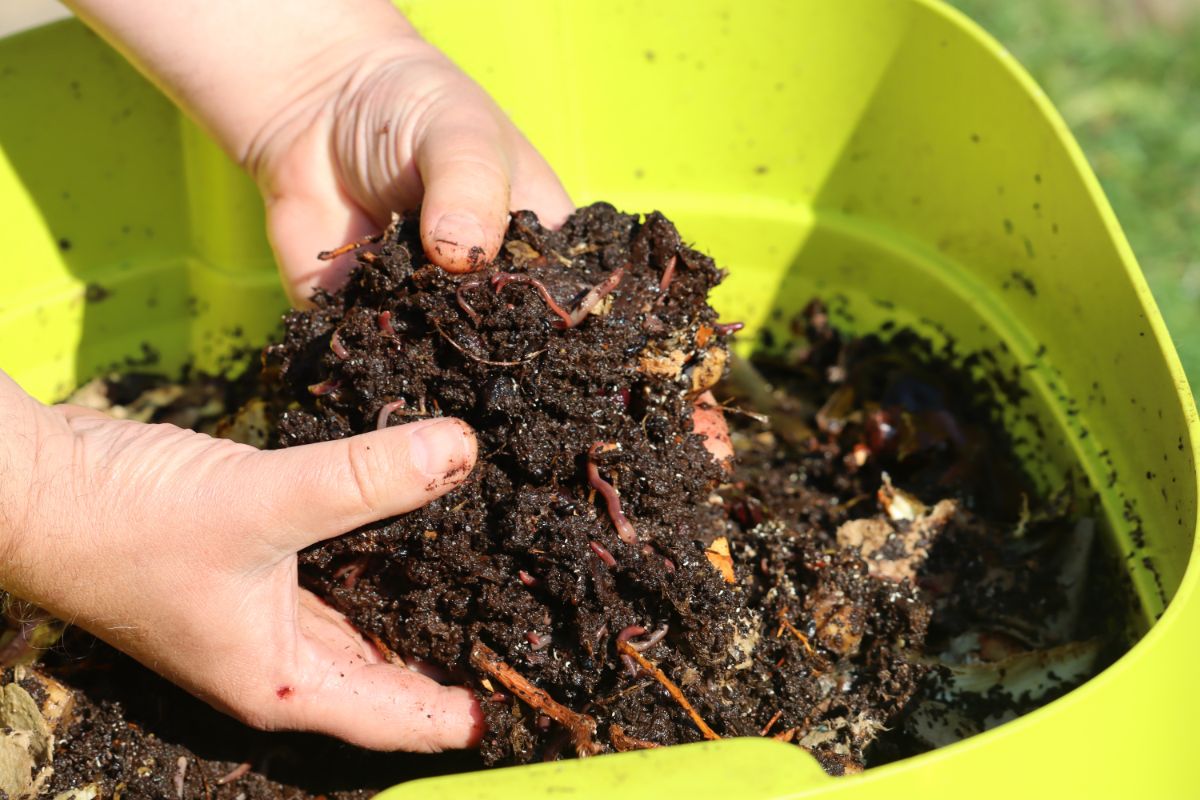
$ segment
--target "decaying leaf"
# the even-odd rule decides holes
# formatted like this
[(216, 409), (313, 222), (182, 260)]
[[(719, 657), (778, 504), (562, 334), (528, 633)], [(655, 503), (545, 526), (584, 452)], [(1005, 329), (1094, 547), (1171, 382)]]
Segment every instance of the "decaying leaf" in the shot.
[(894, 513), (893, 518), (908, 524), (900, 531), (886, 520), (875, 518), (852, 520), (843, 524), (836, 533), (839, 546), (857, 549), (867, 564), (872, 576), (892, 581), (915, 580), (917, 572), (927, 557), (931, 545), (958, 513), (958, 503), (952, 500), (941, 500), (931, 510), (896, 490), (892, 490), (895, 500), (887, 508)]
[(705, 554), (710, 563), (720, 572), (726, 583), (733, 584), (736, 580), (728, 539), (723, 536), (714, 540), (705, 550)]

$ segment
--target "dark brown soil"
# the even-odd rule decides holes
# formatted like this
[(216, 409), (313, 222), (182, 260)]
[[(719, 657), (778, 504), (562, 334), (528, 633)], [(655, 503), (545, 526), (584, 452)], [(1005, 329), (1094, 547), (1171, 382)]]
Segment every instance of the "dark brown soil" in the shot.
[[(947, 703), (944, 654), (974, 634), (1001, 654), (969, 653), (984, 661), (1058, 645), (1102, 631), (1115, 604), (1092, 604), (1094, 614), (1048, 633), (1028, 621), (1064, 618), (1060, 555), (1070, 502), (1037, 501), (1016, 465), (989, 397), (912, 335), (844, 341), (815, 301), (796, 322), (803, 346), (787, 362), (734, 363), (719, 396), (733, 408), (768, 414), (769, 424), (733, 409), (729, 415), (737, 459), (732, 474), (713, 461), (692, 429), (692, 404), (725, 368), (727, 335), (705, 298), (721, 275), (708, 257), (681, 244), (673, 226), (657, 213), (641, 220), (600, 204), (580, 211), (558, 232), (545, 231), (529, 213), (515, 214), (501, 258), (485, 272), (456, 278), (426, 264), (412, 223), (396, 224), (364, 254), (347, 288), (287, 317), (284, 340), (264, 353), (264, 391), (280, 447), (346, 436), (385, 424), (444, 414), (464, 418), (479, 434), (479, 463), (465, 484), (422, 510), (371, 526), (302, 553), (302, 579), (386, 647), (476, 688), (490, 728), (479, 754), (430, 758), (369, 754), (319, 738), (248, 732), (101, 647), (84, 658), (58, 656), (56, 675), (84, 691), (53, 780), (56, 790), (100, 779), (107, 791), (124, 781), (126, 797), (174, 796), (177, 759), (200, 757), (186, 778), (189, 797), (244, 760), (255, 768), (232, 792), (209, 785), (213, 797), (285, 797), (387, 785), (417, 773), (519, 763), (699, 740), (705, 736), (773, 736), (808, 749), (834, 775), (927, 749), (913, 709)], [(510, 272), (538, 279), (567, 314), (616, 272), (621, 281), (580, 325), (563, 328), (537, 288), (519, 278), (496, 290), (492, 276)], [(1031, 703), (993, 693), (960, 709), (978, 724), (1001, 708)], [(610, 482), (632, 529), (621, 535), (602, 495)], [(155, 759), (152, 780), (137, 776), (147, 757)]]

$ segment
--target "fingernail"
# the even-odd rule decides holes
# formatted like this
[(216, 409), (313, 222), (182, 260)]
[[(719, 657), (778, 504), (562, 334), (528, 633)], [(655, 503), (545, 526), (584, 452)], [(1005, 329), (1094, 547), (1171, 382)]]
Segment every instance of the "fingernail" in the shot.
[(434, 249), (440, 254), (447, 256), (458, 255), (453, 252), (454, 247), (460, 250), (472, 267), (477, 266), (477, 262), (481, 259), (485, 242), (485, 235), (481, 223), (471, 215), (456, 212), (444, 215), (438, 222), (434, 231)]
[(461, 471), (472, 464), (475, 447), (474, 434), (467, 425), (455, 419), (437, 419), (415, 423), (410, 426), (411, 433), (410, 444), (413, 465), (429, 477), (442, 477)]

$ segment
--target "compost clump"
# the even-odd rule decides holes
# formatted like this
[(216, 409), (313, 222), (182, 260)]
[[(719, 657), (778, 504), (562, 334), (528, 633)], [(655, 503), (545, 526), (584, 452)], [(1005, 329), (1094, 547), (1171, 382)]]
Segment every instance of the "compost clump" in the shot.
[[(454, 277), (425, 261), (414, 225), (398, 218), (377, 242), (362, 242), (357, 268), (343, 291), (316, 296), (314, 309), (289, 314), (283, 342), (266, 350), (281, 447), (337, 438), (399, 422), (446, 414), (466, 420), (479, 434), (479, 463), (464, 485), (422, 509), (317, 546), (302, 554), (302, 579), (390, 653), (425, 662), (475, 686), (489, 725), (482, 751), (488, 764), (515, 763), (764, 733), (795, 741), (822, 755), (832, 772), (861, 768), (863, 749), (911, 696), (925, 670), (896, 647), (920, 647), (930, 615), (911, 582), (879, 580), (852, 547), (828, 553), (784, 523), (744, 529), (731, 518), (722, 492), (731, 465), (717, 462), (694, 429), (694, 408), (716, 403), (706, 392), (722, 378), (729, 360), (728, 339), (741, 325), (719, 322), (706, 297), (722, 276), (710, 257), (683, 244), (675, 227), (657, 212), (642, 219), (600, 204), (580, 210), (558, 231), (547, 230), (529, 213), (514, 214), (500, 258), (483, 272)], [(832, 713), (834, 688), (840, 705), (852, 707), (844, 725), (813, 738), (812, 728)], [(941, 508), (935, 521), (921, 521), (924, 542), (949, 520)]]
[[(357, 265), (342, 291), (316, 294), (312, 308), (287, 314), (283, 339), (264, 351), (261, 372), (231, 383), (198, 377), (178, 385), (136, 374), (100, 379), (82, 388), (72, 400), (136, 420), (173, 422), (262, 447), (289, 447), (440, 416), (464, 418), (479, 436), (478, 462), (461, 486), (425, 507), (312, 547), (301, 554), (301, 581), (342, 612), (387, 656), (475, 689), (488, 724), (480, 753), (425, 757), (371, 754), (323, 739), (248, 731), (72, 628), (39, 670), (22, 666), (0, 673), (0, 683), (70, 700), (69, 712), (45, 717), (56, 742), (53, 770), (35, 735), (7, 742), (24, 766), (10, 783), (139, 796), (271, 797), (280, 793), (356, 797), (416, 774), (578, 757), (737, 736), (771, 737), (806, 749), (832, 774), (848, 773), (965, 738), (1045, 702), (1092, 675), (1122, 643), (1110, 633), (1120, 613), (1085, 503), (1068, 491), (1040, 498), (1019, 467), (987, 387), (910, 332), (854, 338), (837, 331), (824, 304), (815, 300), (789, 320), (796, 341), (744, 361), (728, 350), (741, 323), (720, 321), (706, 301), (722, 272), (658, 213), (639, 218), (600, 204), (579, 210), (559, 231), (546, 230), (530, 212), (514, 213), (499, 257), (484, 271), (455, 277), (427, 263), (413, 219), (398, 218), (383, 232), (330, 253), (356, 253)], [(27, 664), (61, 627), (39, 610), (9, 605), (13, 629), (0, 640), (0, 665)], [(695, 429), (697, 410), (726, 412), (734, 460), (717, 461)]]

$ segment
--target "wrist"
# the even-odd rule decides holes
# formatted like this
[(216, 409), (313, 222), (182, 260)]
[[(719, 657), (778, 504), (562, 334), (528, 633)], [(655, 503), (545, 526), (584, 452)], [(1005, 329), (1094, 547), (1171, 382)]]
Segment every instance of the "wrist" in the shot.
[(20, 593), (18, 584), (22, 560), (21, 543), (30, 527), (31, 497), (35, 490), (37, 458), (40, 451), (39, 444), (47, 424), (45, 407), (24, 392), (4, 371), (0, 369), (0, 440), (6, 444), (0, 451), (0, 588)]

